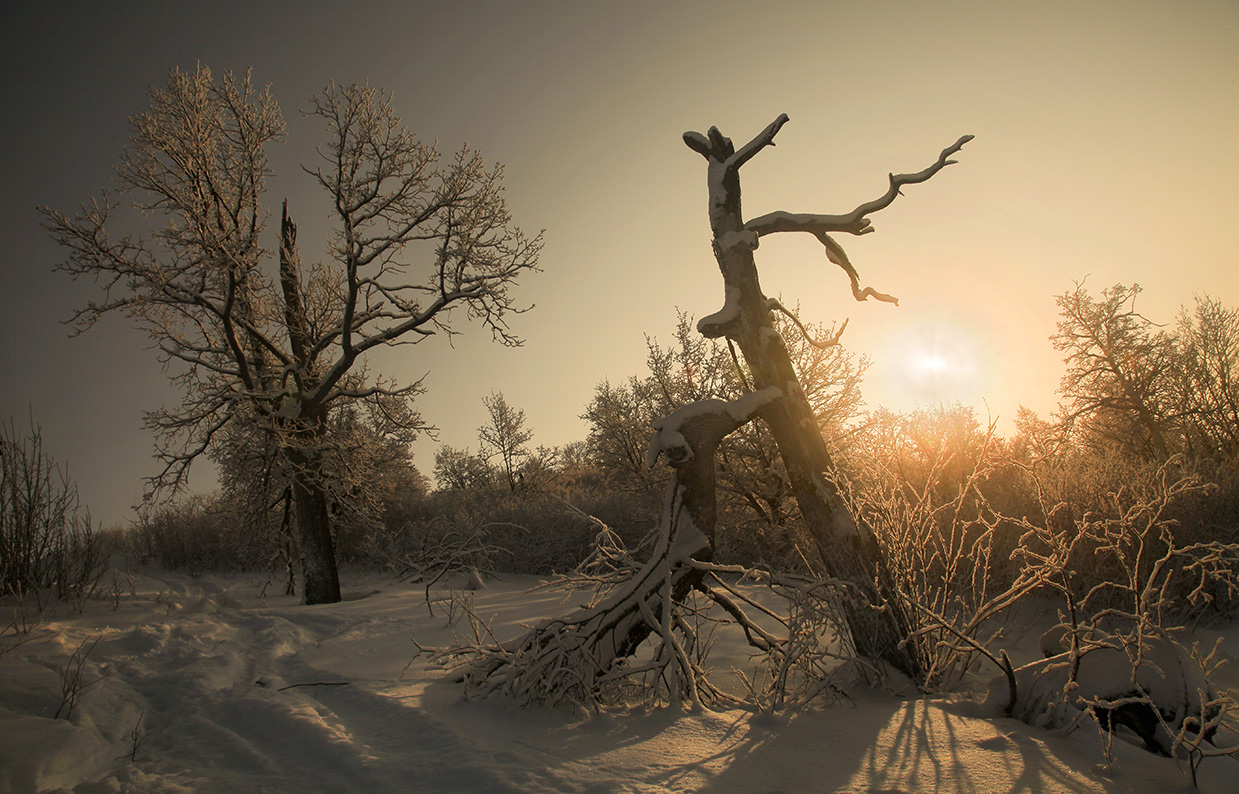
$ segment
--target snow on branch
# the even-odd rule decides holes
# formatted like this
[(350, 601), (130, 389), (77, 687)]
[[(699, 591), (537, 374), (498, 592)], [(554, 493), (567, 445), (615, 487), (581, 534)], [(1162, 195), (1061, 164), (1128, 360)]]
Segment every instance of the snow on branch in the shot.
[(965, 135), (942, 151), (934, 164), (914, 174), (889, 174), (889, 188), (883, 196), (860, 205), (850, 212), (840, 215), (797, 213), (777, 211), (751, 219), (744, 224), (744, 230), (756, 234), (759, 238), (767, 234), (782, 232), (803, 232), (811, 234), (822, 243), (828, 259), (846, 272), (850, 280), (853, 294), (856, 300), (863, 301), (871, 297), (883, 302), (898, 303), (897, 298), (860, 285), (859, 276), (843, 248), (829, 233), (836, 232), (860, 235), (875, 231), (868, 216), (890, 205), (900, 195), (903, 186), (925, 182), (947, 166), (957, 162), (950, 158), (975, 136)]
[(699, 401), (683, 406), (655, 423), (656, 434), (650, 443), (647, 453), (647, 465), (653, 467), (661, 455), (666, 458), (673, 467), (692, 461), (694, 453), (684, 434), (701, 434), (711, 439), (710, 452), (719, 439), (752, 420), (765, 406), (782, 396), (781, 389), (772, 386), (756, 392), (751, 392), (731, 401), (712, 399)]
[(729, 138), (723, 136), (716, 127), (711, 127), (706, 135), (691, 131), (683, 133), (683, 139), (688, 147), (700, 154), (708, 160), (714, 160), (730, 170), (738, 169), (767, 146), (774, 146), (773, 138), (789, 119), (788, 114), (782, 114), (760, 133), (737, 151)]
[(738, 168), (748, 161), (766, 146), (775, 146), (773, 139), (785, 123), (789, 120), (789, 116), (785, 112), (777, 118), (760, 133), (727, 160), (727, 167)]
[(964, 145), (973, 139), (974, 135), (963, 135), (953, 144), (943, 150), (934, 164), (914, 174), (889, 174), (890, 184), (887, 193), (879, 199), (860, 205), (850, 215), (861, 218), (889, 206), (901, 192), (902, 186), (925, 182), (945, 167), (958, 162), (948, 158), (962, 149)]

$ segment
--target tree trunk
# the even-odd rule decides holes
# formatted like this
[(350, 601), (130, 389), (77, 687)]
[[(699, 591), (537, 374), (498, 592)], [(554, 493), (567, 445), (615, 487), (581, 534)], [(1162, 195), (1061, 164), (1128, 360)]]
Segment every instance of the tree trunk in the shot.
[[(320, 454), (317, 450), (326, 426), (326, 408), (302, 402), (293, 444), (286, 447), (284, 452), (291, 469), (291, 494), (299, 541), (302, 573), (303, 604), (335, 603), (341, 600), (337, 567)], [(300, 262), (296, 244), (297, 227), (288, 214), (286, 199), (282, 211), (279, 259), (280, 280), (284, 302), (284, 320), (293, 358), (298, 366), (293, 370), (297, 392), (302, 395), (309, 389), (315, 376), (313, 362), (309, 357), (309, 332), (305, 308), (300, 289)]]
[(326, 494), (321, 474), (320, 461), (315, 453), (303, 447), (287, 447), (285, 453), (292, 467), (292, 494), (299, 539), (302, 568), (302, 604), (335, 603), (341, 600), (340, 589)]
[[(739, 167), (765, 145), (760, 136), (737, 153), (730, 141), (712, 127), (708, 136), (686, 133), (685, 141), (708, 160), (709, 214), (714, 250), (725, 284), (725, 308), (699, 321), (698, 330), (709, 338), (727, 337), (739, 346), (753, 378), (753, 389), (776, 387), (783, 395), (761, 414), (775, 438), (797, 501), (828, 575), (849, 583), (862, 596), (843, 605), (857, 652), (885, 661), (919, 682), (924, 671), (902, 641), (909, 629), (883, 593), (879, 550), (873, 534), (853, 520), (837, 491), (824, 474), (834, 466), (815, 415), (802, 388), (783, 339), (773, 327), (768, 299), (762, 292), (753, 253), (758, 235), (746, 230), (741, 208)], [(771, 139), (781, 122), (766, 131)]]

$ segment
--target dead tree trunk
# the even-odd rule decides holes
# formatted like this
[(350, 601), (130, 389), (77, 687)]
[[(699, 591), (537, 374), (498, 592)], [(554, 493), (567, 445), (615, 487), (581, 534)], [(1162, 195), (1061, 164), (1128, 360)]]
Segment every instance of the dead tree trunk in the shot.
[(709, 213), (714, 252), (725, 282), (724, 309), (699, 321), (698, 330), (708, 338), (726, 337), (739, 347), (752, 374), (754, 389), (777, 387), (783, 395), (762, 413), (776, 441), (801, 512), (815, 540), (822, 563), (830, 576), (848, 582), (861, 596), (845, 608), (857, 652), (887, 662), (917, 681), (922, 677), (922, 666), (903, 642), (909, 633), (906, 620), (894, 610), (886, 586), (876, 540), (868, 528), (855, 522), (825, 473), (833, 468), (832, 459), (781, 336), (773, 328), (770, 315), (775, 304), (762, 293), (753, 253), (761, 236), (772, 232), (799, 231), (811, 233), (824, 245), (828, 259), (847, 271), (857, 301), (872, 297), (892, 303), (897, 299), (860, 286), (858, 274), (829, 232), (866, 233), (873, 231), (867, 215), (892, 203), (902, 185), (923, 181), (951, 162), (947, 158), (972, 137), (966, 136), (944, 151), (933, 166), (915, 175), (891, 175), (887, 194), (844, 215), (818, 215), (775, 212), (746, 222), (742, 214), (739, 169), (766, 146), (773, 146), (773, 139), (788, 118), (785, 113), (739, 150), (713, 126), (705, 135), (693, 131), (684, 134), (685, 143), (708, 162)]

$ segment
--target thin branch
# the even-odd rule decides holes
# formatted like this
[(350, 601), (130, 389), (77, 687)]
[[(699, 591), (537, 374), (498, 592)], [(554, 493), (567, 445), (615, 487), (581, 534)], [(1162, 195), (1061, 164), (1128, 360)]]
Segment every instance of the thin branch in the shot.
[(322, 686), (342, 686), (347, 685), (352, 682), (344, 681), (317, 681), (315, 682), (307, 682), (290, 684), (279, 688), (275, 691), (283, 691), (295, 688), (303, 687)]
[(778, 311), (788, 317), (799, 330), (806, 342), (819, 349), (826, 350), (839, 345), (841, 337), (848, 324), (847, 318), (833, 335), (822, 340), (814, 339), (807, 329), (795, 314), (790, 311), (777, 300), (772, 298), (767, 301), (767, 306), (772, 310)]

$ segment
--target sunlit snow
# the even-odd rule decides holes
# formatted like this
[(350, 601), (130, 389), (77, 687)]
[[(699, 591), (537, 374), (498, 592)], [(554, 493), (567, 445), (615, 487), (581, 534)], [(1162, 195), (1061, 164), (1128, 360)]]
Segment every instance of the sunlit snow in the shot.
[[(463, 703), (460, 686), (414, 655), (414, 644), (447, 644), (466, 624), (447, 625), (447, 600), (429, 613), (422, 588), (376, 575), (343, 575), (345, 601), (333, 605), (301, 606), (256, 576), (202, 577), (146, 569), (131, 578), (118, 572), (113, 598), (91, 600), (79, 616), (65, 604), (53, 608), (28, 636), (5, 631), (0, 662), (0, 792), (415, 792), (454, 794), (508, 792), (1156, 792), (1192, 790), (1177, 764), (1119, 740), (1107, 766), (1095, 728), (1048, 732), (987, 712), (971, 694), (926, 699), (856, 689), (839, 705), (794, 715), (761, 717), (740, 711), (620, 710), (591, 715), (510, 708), (499, 702)], [(562, 611), (561, 595), (527, 591), (536, 580), (517, 576), (464, 595), (500, 637), (515, 636), (524, 624)], [(82, 642), (97, 639), (81, 679), (89, 684), (70, 720), (52, 718), (61, 701), (59, 672)], [(1202, 791), (1232, 793), (1239, 762), (1224, 757), (1204, 764)], [(749, 658), (739, 638), (719, 633), (715, 664), (743, 667)], [(1017, 663), (1038, 657), (1036, 630), (1013, 649)], [(19, 614), (11, 599), (0, 606), (0, 627)], [(1226, 632), (1224, 653), (1239, 654), (1239, 632)], [(1200, 631), (1209, 643), (1220, 632)]]

